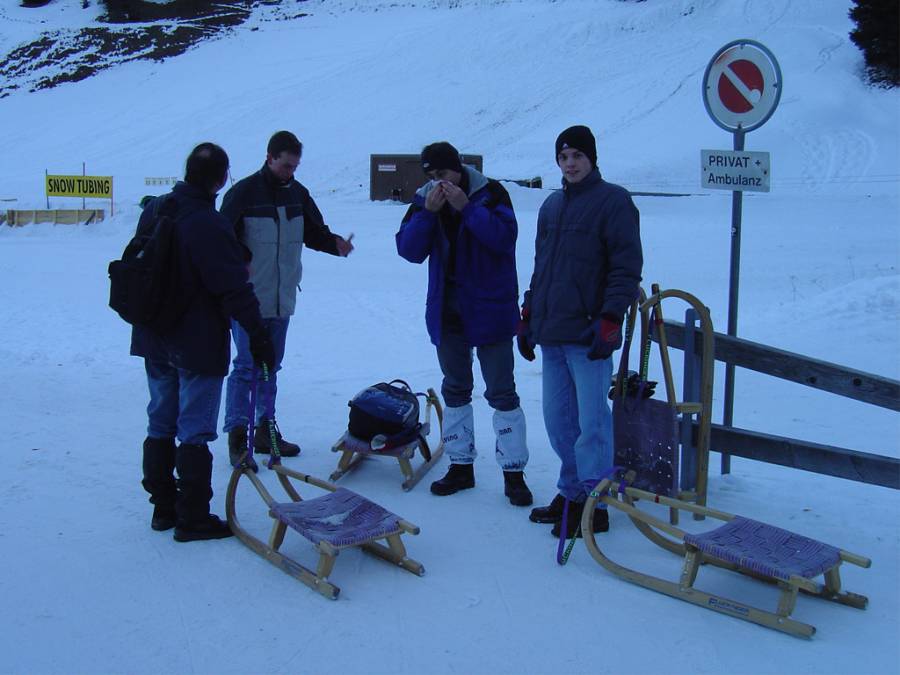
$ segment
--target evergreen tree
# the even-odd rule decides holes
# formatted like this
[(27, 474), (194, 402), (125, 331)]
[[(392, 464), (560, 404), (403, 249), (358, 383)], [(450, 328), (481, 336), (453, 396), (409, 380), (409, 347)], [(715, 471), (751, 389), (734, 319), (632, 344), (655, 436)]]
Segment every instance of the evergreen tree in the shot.
[(849, 11), (849, 16), (856, 24), (856, 29), (850, 32), (850, 38), (863, 52), (870, 82), (892, 86), (900, 85), (900, 0), (853, 0), (854, 7)]

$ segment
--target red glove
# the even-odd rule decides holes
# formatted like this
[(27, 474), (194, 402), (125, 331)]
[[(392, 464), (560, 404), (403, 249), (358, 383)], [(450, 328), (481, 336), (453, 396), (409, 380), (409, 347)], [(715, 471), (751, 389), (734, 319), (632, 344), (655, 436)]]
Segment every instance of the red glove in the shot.
[(587, 355), (588, 360), (596, 360), (609, 358), (622, 344), (621, 319), (609, 314), (603, 314), (600, 318), (592, 322), (590, 326), (583, 336), (584, 340), (591, 339), (591, 345)]
[(517, 325), (516, 334), (517, 347), (521, 356), (528, 361), (534, 361), (536, 357), (534, 350), (529, 338), (530, 328), (529, 326), (530, 314), (529, 308), (523, 307), (521, 318)]

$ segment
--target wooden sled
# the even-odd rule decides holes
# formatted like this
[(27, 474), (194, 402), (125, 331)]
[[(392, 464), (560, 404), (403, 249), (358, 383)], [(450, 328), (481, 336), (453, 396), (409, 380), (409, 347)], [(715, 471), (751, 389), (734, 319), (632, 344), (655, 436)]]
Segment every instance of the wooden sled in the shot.
[[(869, 559), (770, 525), (688, 502), (655, 494), (626, 486), (634, 474), (628, 474), (623, 484), (607, 478), (599, 482), (586, 500), (581, 527), (585, 543), (592, 557), (607, 570), (631, 582), (688, 602), (796, 636), (812, 637), (816, 627), (791, 619), (799, 592), (860, 609), (866, 609), (868, 599), (863, 595), (842, 591), (839, 568), (843, 561), (867, 568), (872, 564)], [(679, 581), (670, 581), (633, 570), (612, 561), (600, 550), (593, 532), (592, 520), (598, 502), (625, 513), (638, 530), (659, 546), (684, 557)], [(782, 590), (775, 612), (759, 609), (743, 602), (697, 589), (694, 584), (701, 564), (709, 564), (776, 585)], [(635, 502), (641, 499), (723, 521), (719, 528), (700, 534), (688, 533), (637, 508)], [(812, 580), (824, 575), (824, 584)]]
[[(429, 388), (427, 392), (423, 426), (418, 437), (409, 443), (391, 449), (373, 450), (369, 442), (354, 437), (347, 431), (332, 445), (332, 452), (342, 452), (336, 470), (328, 477), (332, 481), (336, 481), (357, 467), (364, 458), (372, 456), (388, 456), (397, 458), (404, 479), (401, 485), (404, 491), (410, 491), (421, 479), (440, 459), (443, 453), (442, 428), (442, 409), (440, 401), (433, 389)], [(430, 449), (427, 439), (431, 431), (430, 422), (432, 408), (434, 408), (438, 424), (438, 444), (434, 449)], [(417, 450), (421, 452), (423, 459), (414, 469), (412, 462)]]
[[(342, 549), (357, 546), (365, 551), (399, 566), (419, 576), (424, 574), (424, 566), (407, 556), (401, 537), (402, 533), (418, 535), (419, 528), (362, 496), (323, 480), (287, 468), (278, 463), (270, 465), (291, 501), (277, 503), (250, 465), (244, 461), (233, 470), (226, 494), (226, 516), (232, 531), (248, 547), (279, 568), (330, 599), (337, 599), (341, 589), (329, 580), (336, 557)], [(242, 527), (236, 515), (235, 500), (238, 483), (245, 476), (253, 485), (268, 508), (274, 523), (267, 543), (255, 537)], [(279, 551), (289, 527), (311, 542), (320, 553), (315, 572)], [(289, 479), (301, 481), (325, 490), (326, 494), (303, 501)]]

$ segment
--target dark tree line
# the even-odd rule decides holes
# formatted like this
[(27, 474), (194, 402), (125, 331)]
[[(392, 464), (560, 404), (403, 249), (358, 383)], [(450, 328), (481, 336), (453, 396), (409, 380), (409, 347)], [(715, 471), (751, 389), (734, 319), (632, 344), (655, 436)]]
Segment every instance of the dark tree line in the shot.
[(853, 0), (853, 6), (849, 12), (849, 16), (856, 23), (856, 28), (850, 32), (850, 39), (863, 51), (868, 78), (872, 83), (890, 86), (900, 86), (900, 0)]

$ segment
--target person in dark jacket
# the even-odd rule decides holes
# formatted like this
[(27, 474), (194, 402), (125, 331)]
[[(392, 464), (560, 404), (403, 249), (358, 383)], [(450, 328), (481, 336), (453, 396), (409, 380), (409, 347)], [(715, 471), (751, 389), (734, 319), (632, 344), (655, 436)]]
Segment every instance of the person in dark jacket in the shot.
[(274, 350), (264, 326), (257, 301), (248, 280), (242, 249), (228, 223), (215, 210), (216, 193), (224, 186), (228, 173), (228, 156), (222, 148), (209, 142), (198, 145), (187, 159), (185, 179), (174, 186), (172, 192), (147, 203), (138, 225), (138, 233), (151, 232), (165, 200), (175, 201), (173, 261), (177, 269), (178, 300), (183, 303), (183, 311), (173, 327), (162, 334), (138, 325), (132, 331), (131, 354), (144, 358), (150, 396), (148, 430), (143, 450), (143, 484), (154, 506), (151, 527), (159, 532), (175, 527), (174, 538), (180, 542), (228, 537), (232, 533), (227, 523), (210, 513), (212, 457), (207, 444), (215, 439), (222, 387), (229, 360), (229, 316), (242, 325), (249, 334), (256, 363), (274, 364)]
[(489, 180), (470, 166), (463, 166), (456, 148), (445, 141), (427, 145), (421, 153), (422, 167), (430, 181), (419, 189), (396, 234), (397, 253), (412, 263), (429, 263), (429, 278), (426, 307), (426, 325), (443, 373), (442, 394), (445, 402), (442, 436), (451, 464), (446, 475), (431, 485), (431, 493), (444, 496), (475, 486), (473, 465), (476, 455), (471, 399), (473, 388), (473, 348), (477, 354), (486, 386), (485, 397), (494, 410), (495, 458), (503, 471), (506, 495), (514, 506), (530, 506), (533, 496), (524, 481), (524, 469), (528, 460), (525, 418), (520, 406), (514, 380), (512, 340), (518, 319), (518, 286), (515, 257), (517, 223), (508, 193), (497, 181)]
[[(250, 276), (266, 326), (275, 349), (275, 363), (268, 381), (260, 383), (254, 420), (249, 420), (249, 405), (253, 363), (247, 334), (237, 322), (232, 325), (236, 352), (231, 373), (227, 380), (224, 431), (228, 433), (232, 462), (246, 445), (246, 430), (248, 423), (257, 423), (253, 441), (256, 453), (270, 453), (269, 421), (275, 424), (275, 401), (277, 393), (277, 373), (281, 368), (290, 318), (294, 313), (302, 272), (301, 255), (303, 246), (344, 258), (353, 250), (352, 235), (346, 239), (330, 231), (309, 191), (293, 177), (302, 155), (302, 145), (292, 132), (278, 131), (268, 142), (266, 161), (260, 170), (235, 184), (224, 196), (221, 212), (234, 229), (238, 239), (251, 254)], [(284, 439), (276, 425), (275, 434), (280, 454), (289, 457), (299, 455), (299, 446)]]
[[(535, 247), (535, 262), (529, 290), (525, 294), (517, 340), (520, 353), (529, 361), (534, 360), (534, 344), (542, 348), (543, 416), (551, 445), (561, 461), (557, 495), (548, 506), (533, 509), (529, 517), (533, 522), (554, 523), (553, 534), (558, 537), (566, 498), (570, 501), (566, 536), (573, 536), (580, 521), (586, 496), (602, 473), (613, 466), (612, 420), (607, 398), (612, 372), (612, 354), (621, 344), (621, 327), (626, 310), (638, 295), (643, 261), (639, 229), (639, 213), (625, 188), (604, 181), (598, 169), (595, 139), (589, 128), (575, 125), (562, 132), (556, 140), (556, 161), (562, 172), (562, 189), (550, 195), (539, 210)], [(607, 511), (600, 509), (594, 519), (595, 532), (608, 530)]]

